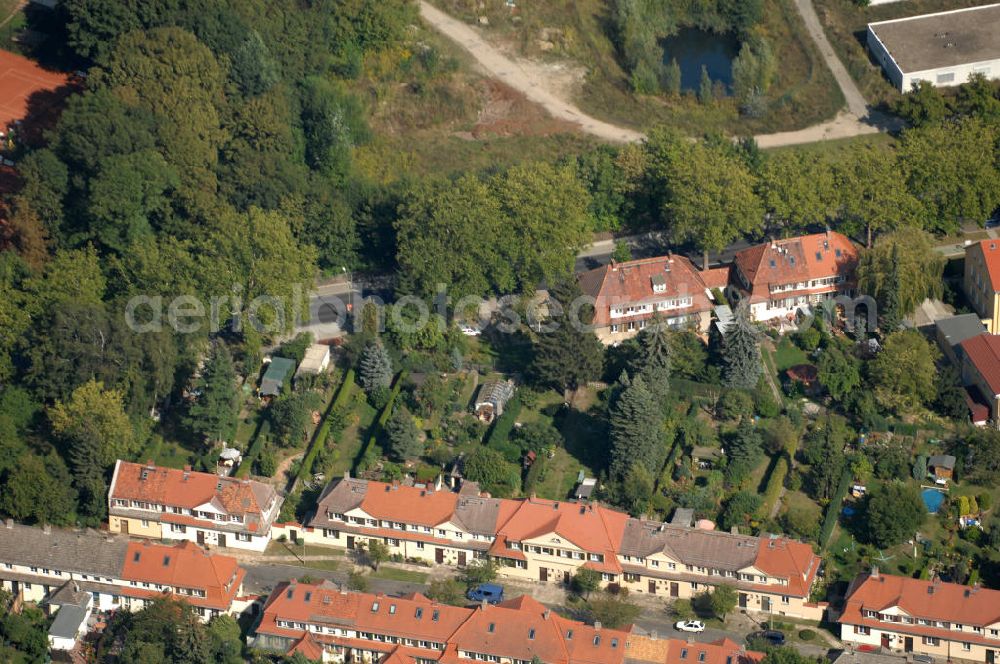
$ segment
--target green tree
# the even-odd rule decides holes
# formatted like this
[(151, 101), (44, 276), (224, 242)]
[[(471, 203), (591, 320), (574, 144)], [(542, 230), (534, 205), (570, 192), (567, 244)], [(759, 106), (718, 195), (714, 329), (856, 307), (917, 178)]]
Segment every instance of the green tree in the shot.
[(590, 594), (599, 588), (601, 583), (601, 575), (598, 571), (587, 568), (581, 567), (573, 574), (571, 585), (573, 591), (585, 598), (589, 598)]
[(277, 441), (284, 446), (296, 446), (302, 443), (305, 438), (312, 420), (312, 412), (319, 409), (323, 405), (318, 393), (310, 392), (284, 393), (274, 400), (269, 409), (268, 416), (272, 424), (272, 430)]
[(611, 258), (613, 262), (620, 263), (628, 262), (633, 259), (631, 249), (628, 243), (624, 241), (617, 241), (614, 243), (614, 247)]
[(386, 388), (391, 385), (393, 374), (392, 362), (386, 349), (380, 340), (376, 339), (367, 346), (361, 358), (359, 369), (359, 380), (362, 386), (369, 394), (379, 388)]
[(764, 209), (755, 192), (756, 178), (730, 147), (707, 142), (692, 142), (678, 134), (662, 130), (653, 130), (644, 148), (651, 163), (647, 174), (649, 191), (656, 191), (661, 204), (661, 217), (675, 242), (691, 241), (704, 255), (704, 268), (708, 268), (708, 252), (721, 250), (736, 239), (761, 231)]
[(806, 488), (811, 497), (817, 500), (828, 500), (834, 495), (847, 463), (847, 459), (844, 453), (845, 446), (852, 437), (852, 433), (843, 418), (836, 416), (828, 416), (824, 421), (818, 422), (805, 438), (802, 450), (802, 460), (809, 465), (809, 472), (806, 478)]
[(893, 112), (906, 120), (913, 127), (935, 126), (940, 124), (948, 115), (947, 103), (940, 89), (929, 81), (921, 80), (913, 85), (912, 89), (906, 92), (893, 106)]
[(633, 623), (642, 612), (641, 608), (622, 594), (616, 595), (605, 594), (591, 599), (586, 603), (586, 613), (590, 622), (599, 622), (604, 626), (614, 629), (620, 628)]
[(709, 604), (714, 615), (719, 618), (724, 622), (728, 614), (732, 612), (737, 606), (738, 594), (734, 586), (727, 584), (719, 584), (710, 595)]
[(724, 378), (728, 386), (740, 389), (752, 389), (756, 386), (763, 371), (759, 342), (759, 333), (750, 320), (748, 303), (744, 300), (737, 306), (734, 318), (723, 340), (722, 353), (725, 364)]
[(652, 321), (638, 336), (638, 353), (631, 367), (632, 374), (642, 378), (650, 391), (661, 405), (665, 405), (669, 392), (669, 383), (672, 366), (672, 357), (673, 349), (668, 328), (658, 315), (654, 315)]
[(593, 321), (594, 311), (591, 305), (582, 301), (582, 294), (576, 281), (567, 281), (556, 285), (552, 290), (549, 307), (549, 317), (545, 324), (548, 330), (543, 330), (537, 335), (531, 369), (539, 383), (567, 390), (573, 390), (600, 377), (603, 363), (604, 349), (597, 337), (589, 327)]
[(400, 461), (406, 461), (419, 458), (424, 453), (424, 445), (420, 438), (420, 434), (414, 422), (413, 416), (405, 406), (398, 406), (386, 424), (385, 431), (388, 444), (387, 450), (392, 457)]
[(861, 363), (853, 354), (849, 348), (845, 348), (839, 344), (830, 344), (823, 350), (818, 363), (818, 375), (821, 383), (836, 402), (841, 402), (861, 386)]
[(988, 124), (976, 119), (967, 119), (953, 123), (941, 124), (904, 131), (899, 150), (899, 161), (906, 174), (908, 189), (926, 208), (927, 230), (942, 234), (956, 232), (963, 222), (982, 223), (1000, 204), (1000, 176), (996, 156), (996, 146), (1000, 136), (997, 125)]
[(377, 571), (381, 564), (390, 558), (390, 552), (388, 547), (383, 541), (376, 539), (369, 539), (365, 547), (365, 557), (372, 569)]
[(928, 458), (924, 455), (918, 455), (915, 460), (912, 470), (912, 475), (915, 480), (919, 481), (923, 481), (927, 478), (928, 472)]
[(874, 388), (875, 398), (881, 406), (901, 413), (910, 413), (933, 402), (937, 393), (937, 372), (935, 363), (941, 353), (916, 330), (895, 332), (885, 339), (882, 350), (869, 366)]
[(12, 464), (4, 479), (0, 505), (5, 513), (18, 520), (59, 525), (69, 525), (75, 520), (77, 493), (66, 465), (58, 455), (51, 453), (44, 457), (27, 452), (12, 460)]
[(242, 656), (243, 643), (241, 637), (240, 626), (232, 615), (223, 614), (214, 616), (209, 620), (206, 629), (210, 642), (210, 646), (212, 654), (211, 661), (221, 664), (240, 664), (245, 661)]
[(700, 103), (707, 104), (714, 100), (713, 82), (710, 77), (706, 66), (702, 65), (698, 93), (698, 99)]
[(482, 489), (496, 496), (501, 497), (513, 495), (520, 486), (520, 471), (517, 466), (507, 461), (501, 453), (491, 448), (479, 447), (466, 457), (463, 469), (463, 474), (466, 479), (479, 483)]
[(735, 526), (746, 526), (756, 511), (760, 508), (761, 498), (758, 494), (748, 491), (740, 491), (732, 496), (727, 502), (720, 519), (720, 524), (726, 531)]
[(839, 195), (839, 215), (849, 232), (865, 232), (867, 238), (866, 246), (870, 247), (875, 234), (906, 226), (921, 226), (923, 209), (918, 200), (910, 193), (906, 184), (904, 172), (894, 152), (877, 147), (859, 145), (851, 149), (835, 164), (833, 176), (835, 190)]
[(462, 570), (461, 580), (469, 588), (473, 588), (483, 584), (495, 582), (498, 574), (498, 567), (494, 561), (487, 559), (481, 559), (473, 561)]
[(350, 174), (353, 148), (369, 141), (370, 133), (365, 123), (363, 107), (357, 98), (349, 94), (339, 83), (318, 77), (311, 77), (304, 80), (302, 104), (302, 123), (306, 144), (306, 161), (312, 168), (321, 172), (336, 182), (345, 182)]
[(992, 486), (1000, 482), (1000, 434), (996, 430), (985, 427), (976, 427), (964, 437), (963, 447), (965, 457), (966, 481), (982, 486)]
[(623, 479), (634, 464), (639, 464), (652, 476), (658, 475), (666, 455), (662, 415), (654, 397), (647, 388), (643, 379), (637, 375), (615, 400), (610, 409), (611, 454), (610, 473), (613, 478)]
[(235, 433), (240, 406), (235, 368), (228, 349), (222, 342), (213, 344), (195, 385), (196, 400), (189, 406), (187, 421), (190, 428), (202, 443), (226, 442), (231, 440)]
[(833, 215), (837, 206), (837, 195), (834, 185), (833, 171), (827, 162), (815, 159), (800, 151), (783, 151), (769, 156), (761, 169), (760, 188), (765, 208), (770, 214), (769, 225), (778, 226), (781, 234), (792, 234), (800, 232), (810, 226), (824, 222)]
[(119, 459), (129, 459), (139, 444), (132, 425), (124, 410), (121, 391), (105, 390), (102, 382), (89, 381), (74, 391), (67, 403), (57, 401), (48, 413), (53, 431), (66, 447), (73, 471), (74, 482), (80, 493), (82, 511), (85, 516), (102, 518), (106, 507), (106, 471)]
[[(817, 664), (817, 659), (801, 654), (794, 648), (789, 646), (779, 647), (767, 647), (766, 644), (761, 649), (766, 650), (766, 655), (760, 664)], [(750, 644), (752, 647), (756, 644)]]
[(926, 298), (940, 297), (942, 292), (943, 269), (945, 261), (939, 252), (935, 251), (933, 238), (929, 234), (910, 229), (882, 236), (872, 247), (862, 252), (857, 271), (859, 291), (873, 297), (880, 303), (885, 301), (885, 291), (898, 289), (898, 297), (900, 316), (905, 317), (914, 311)]
[(467, 602), (465, 595), (465, 585), (458, 581), (453, 579), (437, 579), (430, 582), (429, 586), (424, 594), (429, 598), (438, 603), (456, 606), (465, 606)]
[(662, 86), (664, 91), (671, 96), (678, 96), (681, 91), (681, 71), (676, 58), (672, 58), (670, 62), (665, 68), (663, 76), (663, 82)]
[(913, 536), (913, 533), (924, 523), (927, 513), (918, 489), (915, 485), (896, 481), (876, 484), (868, 493), (865, 504), (864, 533), (868, 541), (881, 549), (898, 544)]
[(216, 661), (212, 658), (212, 642), (205, 626), (196, 615), (192, 606), (184, 601), (167, 598), (157, 598), (136, 613), (118, 612), (109, 624), (108, 629), (112, 637), (122, 642), (122, 656), (134, 661), (145, 661), (175, 663)]

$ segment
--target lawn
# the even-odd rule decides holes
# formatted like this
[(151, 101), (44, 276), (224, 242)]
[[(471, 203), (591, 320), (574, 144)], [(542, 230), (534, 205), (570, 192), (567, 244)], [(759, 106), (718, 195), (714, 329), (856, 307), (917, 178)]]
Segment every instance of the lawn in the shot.
[(138, 458), (144, 462), (151, 459), (155, 465), (179, 469), (192, 462), (194, 454), (176, 442), (166, 440), (159, 436), (153, 436)]
[(353, 404), (348, 417), (348, 425), (342, 433), (337, 445), (338, 457), (329, 472), (329, 477), (340, 477), (350, 470), (365, 441), (369, 435), (369, 431), (378, 413), (368, 403), (364, 391), (357, 388), (353, 395)]
[(343, 557), (346, 553), (345, 551), (337, 548), (314, 545), (295, 545), (289, 542), (272, 541), (268, 545), (264, 553), (264, 557), (270, 557), (294, 555), (299, 556), (334, 556)]
[(777, 345), (774, 355), (775, 367), (779, 373), (783, 372), (789, 368), (796, 365), (809, 363), (809, 359), (805, 352), (795, 345), (786, 334)]
[(369, 574), (370, 578), (403, 582), (425, 584), (429, 576), (427, 573), (420, 572), (383, 565), (376, 571)]

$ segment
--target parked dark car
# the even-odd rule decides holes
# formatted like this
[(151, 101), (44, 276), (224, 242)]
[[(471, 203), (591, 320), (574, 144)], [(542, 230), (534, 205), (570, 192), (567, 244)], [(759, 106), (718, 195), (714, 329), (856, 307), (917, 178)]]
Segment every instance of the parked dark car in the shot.
[(764, 630), (752, 633), (746, 639), (748, 644), (757, 641), (762, 641), (771, 646), (782, 646), (785, 642), (785, 636), (783, 632), (775, 630)]

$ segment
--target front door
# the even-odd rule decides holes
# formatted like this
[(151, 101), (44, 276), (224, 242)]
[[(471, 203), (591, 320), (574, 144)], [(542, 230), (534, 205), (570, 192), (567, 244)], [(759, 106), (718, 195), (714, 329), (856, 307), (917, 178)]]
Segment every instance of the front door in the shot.
[(221, 533), (220, 533), (218, 537), (218, 546), (221, 547), (225, 547), (227, 546), (226, 541), (226, 535)]
[(649, 580), (648, 583), (648, 592), (651, 594), (656, 594), (657, 589), (656, 582), (655, 580)]
[(129, 522), (123, 518), (120, 522), (120, 529), (122, 534), (129, 535)]
[(881, 634), (881, 647), (885, 649), (889, 649), (890, 647), (889, 634)]
[(435, 562), (439, 564), (444, 563), (444, 550), (440, 548), (435, 548)]
[(203, 531), (198, 530), (196, 535), (196, 539), (198, 544), (200, 545), (204, 545), (205, 541), (205, 535), (204, 531)]
[(298, 534), (297, 530), (293, 529), (292, 528), (289, 532), (289, 538), (293, 544), (297, 544), (298, 542)]
[(904, 640), (904, 650), (908, 653), (913, 651), (913, 638), (908, 636)]
[(466, 554), (463, 550), (458, 553), (458, 564), (461, 568), (465, 566), (467, 561)]
[(986, 651), (986, 664), (996, 664), (997, 659), (996, 657), (997, 651), (988, 649)]
[(679, 597), (679, 584), (676, 582), (670, 582), (670, 597), (675, 598)]
[(543, 567), (539, 568), (539, 580), (542, 582), (547, 582), (548, 578), (547, 569)]
[(769, 597), (761, 597), (761, 610), (765, 612), (771, 612), (771, 601)]
[(738, 600), (738, 604), (739, 608), (743, 609), (747, 608), (748, 604), (748, 595), (745, 593), (739, 593)]
[(355, 540), (354, 536), (347, 536), (346, 539), (346, 545), (349, 550), (354, 550)]

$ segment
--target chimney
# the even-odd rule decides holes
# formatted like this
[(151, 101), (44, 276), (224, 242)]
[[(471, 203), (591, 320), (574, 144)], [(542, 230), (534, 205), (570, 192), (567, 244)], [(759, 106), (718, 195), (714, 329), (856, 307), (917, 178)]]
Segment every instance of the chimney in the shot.
[(46, 535), (51, 534), (51, 525), (47, 523), (43, 525), (43, 531)]
[(656, 630), (652, 630), (649, 634), (649, 638), (654, 641), (658, 639), (658, 633)]
[(344, 471), (344, 476), (343, 474), (344, 479), (351, 479), (350, 470), (348, 469)]
[(546, 620), (550, 617), (551, 611), (550, 609), (546, 609), (543, 614), (543, 619), (547, 619)]
[(487, 599), (486, 600), (485, 598), (481, 600), (481, 607), (483, 610), (487, 609), (489, 605)]
[(435, 481), (434, 486), (434, 491), (441, 491), (443, 484), (443, 474), (439, 473)]
[(739, 530), (737, 525), (732, 525), (731, 528), (731, 534), (737, 535), (739, 534)]
[(593, 625), (594, 629), (597, 631), (601, 630), (602, 624), (600, 621), (595, 621)]
[(878, 579), (880, 571), (878, 566), (872, 566), (870, 574), (870, 577), (873, 578)]

